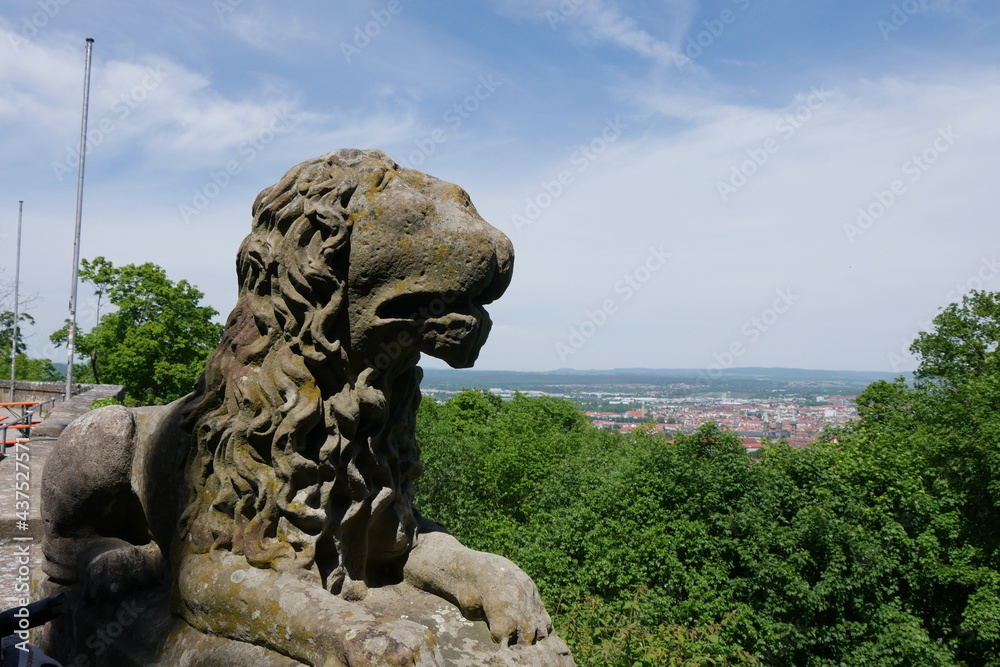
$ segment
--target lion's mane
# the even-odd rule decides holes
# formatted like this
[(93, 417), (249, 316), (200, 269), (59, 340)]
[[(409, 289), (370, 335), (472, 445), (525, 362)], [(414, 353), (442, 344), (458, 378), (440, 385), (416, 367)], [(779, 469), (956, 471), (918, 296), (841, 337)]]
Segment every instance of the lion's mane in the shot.
[(277, 184), (261, 192), (253, 206), (253, 228), (240, 247), (237, 263), (239, 295), (220, 344), (210, 358), (185, 415), (186, 429), (194, 439), (187, 471), (189, 498), (179, 525), (180, 552), (225, 549), (244, 556), (255, 567), (301, 571), (332, 592), (350, 596), (363, 587), (375, 548), (399, 555), (408, 547), (415, 529), (412, 482), (420, 473), (419, 455), (413, 440), (414, 414), (419, 401), (419, 368), (412, 367), (393, 378), (369, 368), (352, 371), (346, 305), (352, 219), (349, 210), (352, 198), (373, 195), (394, 178), (399, 166), (379, 151), (342, 150), (294, 166)]

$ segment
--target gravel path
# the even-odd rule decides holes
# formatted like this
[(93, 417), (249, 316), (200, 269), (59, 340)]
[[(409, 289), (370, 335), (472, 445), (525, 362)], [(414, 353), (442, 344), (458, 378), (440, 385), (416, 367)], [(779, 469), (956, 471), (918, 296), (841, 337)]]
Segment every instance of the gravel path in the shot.
[[(7, 456), (0, 461), (0, 609), (7, 609), (19, 605), (22, 597), (28, 597), (27, 585), (30, 580), (30, 571), (42, 565), (41, 541), (43, 530), (39, 512), (42, 472), (47, 455), (56, 441), (52, 438), (32, 438), (28, 444), (8, 447)], [(27, 511), (27, 521), (23, 520)]]

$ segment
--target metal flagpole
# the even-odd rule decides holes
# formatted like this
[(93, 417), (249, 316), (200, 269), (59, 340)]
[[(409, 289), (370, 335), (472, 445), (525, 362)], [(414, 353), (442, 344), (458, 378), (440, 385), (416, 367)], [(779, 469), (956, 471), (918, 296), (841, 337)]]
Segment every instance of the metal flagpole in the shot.
[(16, 254), (13, 301), (14, 301), (11, 347), (10, 392), (10, 401), (14, 403), (15, 397), (16, 361), (17, 351), (19, 308), (19, 276), (23, 201), (19, 201), (19, 206), (16, 249)]
[(77, 294), (83, 193), (84, 172), (86, 145), (87, 122), (89, 102), (91, 59), (93, 38), (86, 38), (85, 73), (78, 175), (75, 226), (74, 247), (70, 303), (70, 319), (68, 335), (68, 357), (66, 375), (66, 399), (70, 399), (72, 395), (72, 385), (73, 365), (75, 349)]

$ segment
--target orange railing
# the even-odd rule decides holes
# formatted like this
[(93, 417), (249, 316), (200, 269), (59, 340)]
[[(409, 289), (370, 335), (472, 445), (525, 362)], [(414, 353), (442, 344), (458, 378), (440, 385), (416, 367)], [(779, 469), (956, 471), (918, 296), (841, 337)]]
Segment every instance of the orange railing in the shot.
[[(0, 457), (6, 456), (6, 446), (28, 442), (31, 428), (40, 424), (41, 420), (34, 420), (34, 409), (42, 402), (36, 401), (0, 403), (0, 411), (5, 410), (8, 414), (0, 416)], [(18, 431), (21, 435), (13, 439), (8, 439), (8, 431), (11, 429)]]

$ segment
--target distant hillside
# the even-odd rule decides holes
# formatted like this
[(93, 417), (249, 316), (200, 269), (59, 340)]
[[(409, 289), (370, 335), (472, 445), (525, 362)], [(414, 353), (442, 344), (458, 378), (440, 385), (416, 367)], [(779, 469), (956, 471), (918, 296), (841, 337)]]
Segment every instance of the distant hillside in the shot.
[[(718, 370), (714, 370), (711, 377), (724, 378), (742, 378), (765, 379), (787, 382), (804, 381), (841, 381), (869, 383), (878, 380), (891, 380), (900, 375), (896, 373), (869, 371), (844, 371), (783, 368), (746, 367)], [(626, 369), (577, 371), (570, 369), (559, 370), (553, 373), (578, 374), (599, 376), (604, 375), (666, 377), (708, 377), (704, 369), (652, 369), (628, 368)]]
[(497, 388), (526, 391), (544, 391), (559, 387), (604, 387), (646, 385), (654, 387), (682, 384), (694, 385), (717, 391), (768, 391), (792, 386), (799, 387), (806, 386), (834, 393), (856, 393), (872, 382), (879, 380), (891, 381), (900, 374), (874, 371), (836, 371), (782, 368), (736, 368), (714, 371), (711, 376), (703, 369), (651, 369), (630, 368), (607, 370), (586, 370), (562, 369), (544, 372), (434, 369), (425, 369), (423, 387), (456, 390), (467, 388)]

